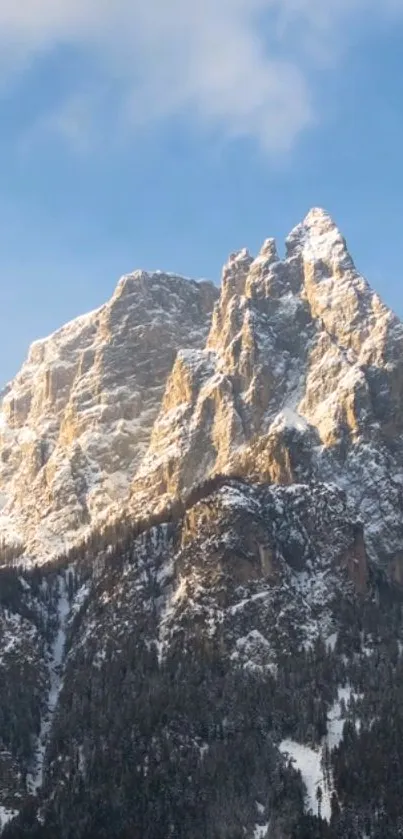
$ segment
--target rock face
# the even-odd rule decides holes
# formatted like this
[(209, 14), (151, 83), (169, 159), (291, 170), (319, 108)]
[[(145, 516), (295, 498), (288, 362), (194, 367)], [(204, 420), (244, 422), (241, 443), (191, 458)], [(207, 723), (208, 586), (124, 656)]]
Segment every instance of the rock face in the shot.
[(222, 289), (172, 276), (139, 272), (122, 279), (109, 303), (32, 346), (27, 363), (2, 395), (0, 430), (0, 832), (5, 839), (279, 839), (399, 838), (403, 828), (403, 443), (403, 327), (358, 273), (335, 224), (324, 211), (314, 209), (287, 239), (285, 259), (280, 260), (273, 239), (266, 240), (257, 259), (244, 250), (232, 255), (223, 272)]
[(110, 301), (98, 310), (70, 323), (48, 338), (33, 344), (22, 370), (3, 395), (0, 418), (0, 539), (6, 544), (21, 545), (26, 553), (42, 558), (61, 552), (66, 544), (107, 516), (113, 505), (124, 499), (150, 437), (150, 433), (177, 350), (185, 343), (192, 347), (202, 347), (208, 328), (210, 314), (218, 293), (213, 285), (205, 282), (197, 283), (176, 276), (138, 272), (121, 279)]
[(210, 332), (204, 351), (180, 351), (167, 385), (161, 411), (153, 430), (149, 450), (136, 477), (132, 493), (134, 507), (152, 497), (156, 486), (160, 496), (186, 492), (192, 484), (218, 472), (244, 475), (289, 485), (300, 480), (334, 480), (346, 490), (366, 525), (366, 538), (371, 557), (394, 563), (403, 537), (403, 452), (401, 435), (403, 396), (403, 326), (358, 273), (337, 228), (325, 211), (314, 209), (287, 238), (285, 260), (279, 261), (273, 240), (267, 240), (256, 260), (245, 251), (232, 255), (224, 269), (221, 296), (214, 309)]
[(6, 546), (18, 545), (37, 561), (56, 554), (106, 520), (111, 522), (125, 510), (135, 514), (160, 510), (210, 476), (221, 473), (288, 485), (303, 481), (337, 482), (361, 517), (370, 558), (389, 567), (396, 580), (402, 578), (403, 504), (403, 326), (356, 270), (343, 237), (327, 213), (314, 208), (286, 239), (286, 257), (280, 261), (273, 239), (267, 239), (256, 259), (245, 250), (232, 254), (223, 271), (221, 293), (212, 284), (187, 281), (177, 277), (139, 272), (121, 280), (110, 302), (96, 312), (72, 322), (47, 340), (34, 343), (26, 363), (3, 397), (0, 419), (0, 537)]

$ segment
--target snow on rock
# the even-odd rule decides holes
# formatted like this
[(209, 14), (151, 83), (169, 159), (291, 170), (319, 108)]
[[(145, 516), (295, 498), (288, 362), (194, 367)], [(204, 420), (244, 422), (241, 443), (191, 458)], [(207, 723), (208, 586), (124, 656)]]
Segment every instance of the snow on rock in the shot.
[(268, 241), (255, 261), (244, 251), (232, 256), (224, 268), (221, 295), (214, 310), (206, 350), (180, 354), (169, 379), (162, 408), (152, 434), (150, 446), (140, 468), (141, 481), (134, 479), (131, 502), (134, 512), (155, 504), (156, 486), (161, 506), (173, 495), (184, 493), (215, 473), (239, 474), (282, 484), (316, 480), (337, 482), (347, 493), (367, 529), (367, 544), (371, 557), (393, 562), (403, 538), (403, 516), (395, 512), (402, 508), (403, 444), (389, 449), (389, 440), (400, 440), (403, 429), (403, 380), (403, 327), (394, 314), (384, 306), (355, 267), (342, 234), (326, 212), (315, 207), (287, 238), (287, 257), (280, 262), (273, 241)]
[[(186, 495), (194, 487), (217, 473), (239, 475), (282, 485), (333, 481), (344, 490), (365, 527), (366, 547), (372, 559), (389, 565), (395, 578), (403, 577), (401, 550), (403, 530), (403, 326), (358, 272), (338, 227), (325, 211), (315, 207), (287, 238), (285, 259), (279, 260), (273, 239), (266, 240), (256, 260), (244, 249), (232, 255), (223, 270), (221, 293), (213, 286), (158, 272), (151, 274), (142, 271), (123, 277), (109, 303), (32, 346), (27, 362), (0, 399), (0, 543), (24, 547), (26, 555), (38, 561), (63, 552), (92, 529), (119, 517), (125, 508), (134, 516), (164, 509), (174, 497)], [(225, 503), (234, 504), (234, 492)]]
[(338, 636), (338, 632), (335, 632), (328, 636), (328, 637), (326, 641), (327, 646), (330, 651), (334, 651), (337, 643)]
[(296, 227), (287, 238), (287, 244), (288, 254), (302, 253), (304, 259), (315, 263), (320, 261), (325, 262), (330, 260), (337, 264), (341, 263), (350, 265), (352, 259), (348, 255), (345, 242), (339, 230), (329, 214), (321, 208), (312, 208), (301, 224)]
[(61, 553), (76, 541), (81, 540), (93, 526), (119, 515), (122, 503), (128, 496), (132, 479), (145, 451), (177, 350), (184, 346), (201, 349), (207, 334), (209, 319), (218, 291), (211, 283), (186, 280), (178, 276), (140, 271), (122, 278), (109, 302), (97, 310), (76, 319), (45, 339), (34, 343), (20, 372), (5, 390), (0, 403), (0, 544), (25, 546), (25, 552), (40, 561)]
[(306, 419), (298, 414), (295, 410), (288, 406), (285, 406), (277, 415), (272, 425), (273, 430), (277, 427), (295, 428), (299, 431), (303, 433), (307, 431), (309, 427)]

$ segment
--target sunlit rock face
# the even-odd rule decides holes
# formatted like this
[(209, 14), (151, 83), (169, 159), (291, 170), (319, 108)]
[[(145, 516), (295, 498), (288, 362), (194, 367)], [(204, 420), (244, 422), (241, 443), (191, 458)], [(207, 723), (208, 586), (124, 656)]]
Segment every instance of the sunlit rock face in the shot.
[(6, 544), (21, 544), (27, 553), (39, 559), (63, 551), (64, 547), (108, 516), (127, 496), (131, 481), (148, 445), (151, 431), (177, 351), (181, 346), (202, 347), (208, 331), (211, 312), (218, 293), (215, 286), (206, 282), (198, 283), (171, 275), (138, 271), (121, 279), (110, 301), (99, 309), (68, 324), (48, 338), (34, 343), (20, 372), (3, 393), (0, 417), (0, 538)]
[(327, 213), (314, 208), (286, 239), (286, 258), (280, 261), (274, 240), (268, 239), (255, 259), (245, 250), (232, 254), (223, 271), (220, 298), (215, 307), (205, 350), (180, 352), (168, 382), (160, 413), (153, 430), (149, 449), (135, 478), (131, 496), (134, 509), (148, 501), (163, 506), (169, 496), (186, 493), (192, 485), (215, 473), (237, 474), (288, 485), (303, 480), (336, 480), (347, 492), (353, 506), (360, 512), (366, 527), (366, 539), (371, 556), (395, 562), (403, 535), (402, 513), (403, 457), (401, 444), (403, 361), (403, 326), (394, 314), (384, 305), (356, 269), (340, 231)]
[(328, 213), (314, 208), (286, 239), (285, 257), (280, 259), (274, 239), (267, 238), (256, 258), (245, 249), (232, 254), (223, 270), (221, 290), (206, 282), (198, 283), (162, 273), (149, 274), (140, 271), (121, 279), (111, 300), (100, 309), (65, 326), (49, 338), (35, 343), (23, 368), (3, 394), (0, 418), (0, 537), (2, 545), (17, 546), (36, 561), (57, 554), (101, 524), (119, 518), (124, 510), (134, 516), (159, 510), (218, 472), (288, 486), (302, 482), (334, 482), (347, 493), (348, 502), (363, 522), (365, 542), (370, 558), (389, 566), (397, 580), (402, 576), (403, 504), (403, 449), (402, 442), (403, 392), (403, 326), (357, 271), (344, 239)]

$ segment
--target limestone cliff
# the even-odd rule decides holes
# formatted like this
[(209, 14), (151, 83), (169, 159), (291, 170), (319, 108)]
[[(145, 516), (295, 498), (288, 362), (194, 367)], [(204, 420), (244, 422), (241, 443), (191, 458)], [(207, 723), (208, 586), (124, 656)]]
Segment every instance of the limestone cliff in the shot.
[(216, 304), (205, 350), (180, 352), (167, 385), (161, 411), (153, 430), (149, 450), (135, 479), (132, 494), (133, 506), (152, 496), (156, 486), (161, 500), (164, 494), (186, 494), (190, 486), (219, 471), (287, 484), (302, 480), (335, 480), (345, 489), (364, 520), (368, 545), (373, 558), (393, 560), (403, 537), (402, 489), (403, 485), (402, 409), (403, 405), (403, 326), (356, 269), (343, 238), (328, 214), (316, 208), (287, 237), (285, 260), (279, 260), (274, 241), (268, 238), (256, 260), (245, 251), (233, 254), (224, 269), (220, 299)]
[(114, 520), (126, 510), (135, 516), (164, 509), (174, 497), (186, 496), (192, 488), (216, 473), (245, 476), (256, 480), (290, 485), (296, 482), (334, 482), (347, 492), (348, 501), (363, 521), (366, 546), (373, 560), (389, 566), (397, 580), (402, 576), (403, 506), (403, 324), (380, 300), (356, 268), (339, 229), (325, 211), (316, 208), (287, 236), (285, 258), (280, 260), (274, 239), (266, 239), (256, 259), (245, 250), (232, 254), (223, 271), (221, 293), (211, 283), (198, 283), (170, 275), (138, 273), (122, 278), (109, 304), (69, 324), (46, 340), (35, 343), (22, 370), (3, 395), (0, 417), (0, 541), (39, 560), (80, 539), (102, 522)]
[(99, 309), (68, 324), (48, 338), (33, 343), (26, 362), (3, 396), (0, 413), (0, 541), (6, 544), (21, 545), (25, 552), (39, 558), (61, 552), (67, 544), (107, 517), (114, 506), (124, 500), (137, 467), (147, 447), (153, 422), (159, 410), (166, 380), (180, 346), (202, 347), (207, 333), (212, 309), (218, 290), (208, 282), (196, 283), (177, 276), (138, 271), (121, 279), (110, 301)]

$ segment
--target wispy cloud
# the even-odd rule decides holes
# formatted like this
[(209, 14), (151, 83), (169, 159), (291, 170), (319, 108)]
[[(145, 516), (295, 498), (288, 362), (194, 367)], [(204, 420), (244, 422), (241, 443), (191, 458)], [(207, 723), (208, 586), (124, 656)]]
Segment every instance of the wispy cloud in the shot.
[[(103, 79), (109, 76), (119, 101), (120, 125), (124, 122), (127, 129), (183, 113), (228, 137), (241, 136), (254, 138), (270, 153), (287, 151), (315, 118), (313, 72), (326, 61), (336, 62), (342, 53), (348, 30), (362, 14), (366, 20), (383, 18), (392, 20), (403, 13), (403, 0), (321, 0), (202, 0), (94, 0), (30, 0), (26, 3), (12, 3), (8, 0), (0, 0), (0, 70), (4, 78), (21, 68), (26, 72), (31, 63), (62, 45), (71, 45), (84, 52)], [(46, 117), (44, 127), (62, 134), (76, 145), (88, 134), (90, 103), (80, 90), (72, 90), (66, 102), (61, 102), (55, 113)]]

